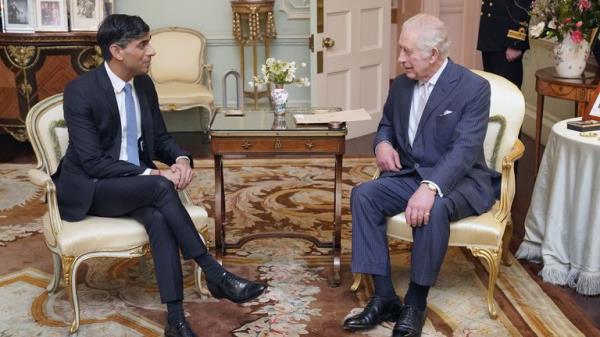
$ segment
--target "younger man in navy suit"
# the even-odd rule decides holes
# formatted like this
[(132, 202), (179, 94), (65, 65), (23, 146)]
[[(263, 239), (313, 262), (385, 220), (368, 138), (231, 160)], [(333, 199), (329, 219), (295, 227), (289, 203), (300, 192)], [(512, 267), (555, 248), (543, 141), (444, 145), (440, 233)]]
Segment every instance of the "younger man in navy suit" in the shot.
[[(143, 224), (148, 232), (161, 299), (168, 309), (165, 337), (196, 337), (185, 319), (182, 306), (183, 286), (179, 250), (185, 259), (194, 259), (202, 268), (206, 275), (208, 288), (215, 298), (226, 298), (237, 303), (248, 301), (262, 294), (267, 286), (246, 280), (226, 271), (208, 252), (188, 214), (180, 201), (177, 190), (186, 188), (193, 178), (191, 154), (179, 147), (167, 132), (160, 112), (156, 91), (152, 81), (147, 75), (155, 51), (151, 45), (148, 25), (138, 16), (109, 15), (100, 26), (96, 37), (106, 63), (68, 83), (64, 93), (64, 113), (69, 135), (69, 146), (53, 178), (56, 185), (60, 214), (65, 221), (77, 221), (89, 214), (106, 217), (131, 216)], [(160, 160), (171, 167), (159, 171), (152, 160)]]

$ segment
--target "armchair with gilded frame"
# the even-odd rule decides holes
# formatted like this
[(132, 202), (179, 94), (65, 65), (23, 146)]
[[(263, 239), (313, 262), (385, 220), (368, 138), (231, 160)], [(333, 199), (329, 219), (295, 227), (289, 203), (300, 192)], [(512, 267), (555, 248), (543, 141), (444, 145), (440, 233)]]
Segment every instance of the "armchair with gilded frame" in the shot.
[(152, 30), (150, 33), (152, 38), (151, 43), (157, 54), (153, 58), (149, 75), (152, 79), (156, 87), (160, 107), (162, 111), (176, 111), (199, 107), (205, 109), (209, 114), (210, 121), (215, 110), (212, 77), (212, 64), (206, 64), (206, 39), (202, 33), (192, 29), (180, 27), (167, 27)]
[[(82, 262), (95, 257), (113, 257), (124, 258), (143, 257), (149, 250), (148, 236), (143, 225), (132, 218), (127, 217), (115, 218), (88, 216), (79, 222), (70, 222), (62, 220), (59, 213), (56, 195), (56, 188), (51, 178), (67, 148), (68, 142), (68, 135), (63, 115), (63, 97), (61, 93), (40, 101), (30, 110), (26, 120), (26, 129), (37, 159), (37, 167), (29, 171), (30, 182), (45, 189), (48, 211), (43, 218), (43, 231), (46, 245), (52, 254), (54, 267), (53, 277), (47, 289), (51, 295), (58, 290), (61, 278), (63, 277), (74, 313), (69, 333), (76, 337), (80, 324), (79, 304), (77, 294), (77, 271)], [(208, 235), (208, 225), (209, 219), (206, 211), (203, 207), (194, 205), (188, 194), (184, 190), (180, 196), (185, 207), (202, 237)], [(208, 295), (207, 290), (201, 288), (201, 270), (197, 267), (194, 272), (196, 288), (201, 295)]]
[[(494, 320), (497, 316), (494, 300), (494, 291), (499, 270), (501, 258), (505, 265), (510, 265), (511, 261), (508, 252), (508, 247), (512, 234), (511, 208), (515, 192), (514, 162), (524, 154), (524, 146), (518, 138), (524, 116), (525, 108), (524, 98), (520, 90), (513, 84), (504, 78), (494, 74), (482, 71), (474, 70), (474, 72), (488, 80), (491, 86), (491, 100), (489, 124), (484, 144), (484, 150), (486, 161), (489, 167), (494, 169), (502, 174), (500, 199), (494, 205), (491, 210), (478, 216), (471, 216), (450, 224), (449, 246), (465, 247), (475, 256), (483, 259), (486, 263), (489, 275), (486, 300), (490, 317)], [(387, 219), (387, 234), (389, 238), (412, 242), (412, 228), (406, 224), (403, 212)], [(352, 290), (357, 291), (361, 284), (371, 291), (372, 287), (370, 280), (360, 274), (355, 274)], [(380, 174), (378, 169), (373, 178), (377, 178)]]

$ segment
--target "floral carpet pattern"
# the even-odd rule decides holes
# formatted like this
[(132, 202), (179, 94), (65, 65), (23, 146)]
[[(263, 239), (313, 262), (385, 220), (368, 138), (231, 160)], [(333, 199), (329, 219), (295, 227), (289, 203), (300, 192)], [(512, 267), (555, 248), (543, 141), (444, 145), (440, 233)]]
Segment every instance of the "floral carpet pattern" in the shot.
[[(251, 241), (224, 259), (224, 265), (238, 274), (268, 283), (269, 287), (264, 295), (249, 303), (238, 305), (199, 295), (194, 292), (191, 263), (184, 263), (185, 309), (191, 325), (202, 336), (234, 336), (238, 337), (285, 336), (390, 336), (393, 324), (385, 323), (372, 331), (351, 333), (341, 329), (344, 317), (361, 309), (367, 299), (363, 290), (353, 294), (349, 289), (352, 279), (349, 269), (351, 246), (351, 220), (348, 203), (351, 187), (369, 179), (375, 169), (372, 159), (344, 159), (343, 187), (342, 286), (330, 289), (331, 258), (327, 249), (317, 249), (311, 242), (294, 239), (263, 239)], [(499, 316), (496, 320), (489, 319), (485, 297), (487, 274), (482, 264), (461, 249), (450, 248), (437, 283), (430, 293), (424, 336), (584, 336), (574, 323), (570, 321), (517, 262), (510, 267), (502, 266), (496, 290)], [(0, 320), (0, 336), (65, 336), (72, 316), (66, 292), (62, 288), (57, 294), (49, 296), (45, 289), (51, 277), (51, 261), (43, 243), (39, 220), (45, 209), (41, 191), (25, 185), (28, 165), (1, 165), (0, 192)], [(249, 233), (277, 230), (301, 231), (327, 240), (331, 238), (333, 211), (333, 161), (327, 159), (279, 160), (229, 160), (225, 162), (225, 181), (228, 225), (226, 241), (234, 241)], [(93, 259), (82, 268), (78, 288), (82, 320), (79, 336), (162, 336), (165, 313), (158, 296), (151, 257), (130, 260), (110, 259)], [(195, 202), (204, 206), (213, 215), (214, 174), (211, 161), (195, 161), (196, 178), (189, 189)], [(391, 245), (395, 286), (401, 296), (406, 291), (410, 254), (405, 243), (396, 242)]]

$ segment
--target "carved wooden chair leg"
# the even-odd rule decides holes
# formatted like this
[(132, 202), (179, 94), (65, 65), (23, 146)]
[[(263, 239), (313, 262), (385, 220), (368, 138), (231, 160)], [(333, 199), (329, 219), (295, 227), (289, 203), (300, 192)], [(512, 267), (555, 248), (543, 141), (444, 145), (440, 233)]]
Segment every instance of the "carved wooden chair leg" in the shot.
[(511, 216), (509, 216), (503, 237), (502, 254), (502, 263), (506, 266), (511, 266), (513, 262), (513, 259), (510, 253), (509, 246), (512, 237), (513, 229), (513, 224)]
[(493, 250), (487, 249), (472, 248), (471, 250), (474, 256), (483, 258), (482, 259), (487, 262), (489, 274), (487, 292), (486, 301), (487, 299), (488, 310), (490, 318), (495, 319), (497, 318), (497, 313), (495, 305), (494, 296), (495, 287), (497, 279), (500, 262), (500, 256), (501, 252)]
[(210, 293), (207, 288), (206, 285), (204, 274), (199, 266), (196, 266), (195, 262), (193, 262), (194, 264), (194, 273), (195, 289), (200, 298), (205, 298), (210, 297)]
[(76, 277), (77, 268), (81, 261), (77, 258), (68, 256), (62, 256), (62, 263), (66, 288), (73, 311), (73, 320), (69, 330), (69, 337), (76, 337), (78, 334), (80, 319), (79, 306), (76, 287), (77, 286)]
[(46, 288), (49, 294), (55, 294), (58, 289), (63, 275), (62, 274), (62, 263), (61, 259), (59, 255), (53, 252), (52, 251), (53, 267), (53, 274), (52, 278), (50, 282)]
[(353, 273), (353, 283), (350, 288), (351, 291), (353, 292), (357, 292), (360, 287), (363, 283), (363, 274), (359, 273)]

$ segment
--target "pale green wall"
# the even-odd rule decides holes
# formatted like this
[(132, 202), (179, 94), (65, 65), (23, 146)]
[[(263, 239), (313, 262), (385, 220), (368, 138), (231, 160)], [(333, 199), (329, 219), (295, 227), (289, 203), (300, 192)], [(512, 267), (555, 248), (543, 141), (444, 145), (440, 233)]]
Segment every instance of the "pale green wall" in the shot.
[[(233, 38), (231, 25), (232, 17), (230, 2), (226, 0), (115, 0), (115, 12), (140, 16), (150, 25), (151, 29), (169, 26), (178, 26), (190, 28), (200, 31), (205, 35), (208, 41), (207, 60), (214, 65), (213, 78), (215, 93), (215, 101), (217, 105), (222, 105), (222, 75), (230, 69), (239, 70), (240, 66), (239, 56), (239, 49)], [(309, 33), (309, 20), (288, 20), (286, 13), (275, 10), (276, 28), (278, 36), (273, 43), (271, 56), (283, 59), (309, 63), (308, 37)], [(290, 104), (308, 104), (310, 100), (310, 88), (299, 88), (290, 86)], [(235, 88), (232, 77), (228, 83), (228, 100), (232, 105), (235, 101)], [(246, 53), (246, 70), (251, 64), (251, 60), (248, 56), (249, 49)], [(310, 76), (308, 69), (299, 72), (300, 76)]]
[[(524, 55), (524, 81), (522, 86), (522, 90), (525, 97), (527, 109), (523, 127), (524, 132), (533, 138), (535, 135), (535, 122), (536, 116), (537, 94), (535, 90), (535, 73), (538, 69), (553, 66), (553, 50), (554, 44), (550, 42), (535, 39), (530, 41), (531, 49)], [(542, 142), (544, 144), (549, 131), (553, 124), (561, 120), (574, 117), (575, 107), (575, 103), (571, 101), (562, 100), (546, 97), (544, 107)]]

